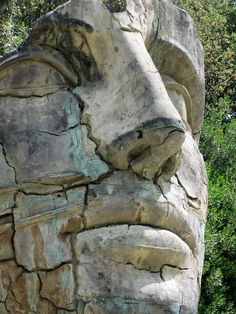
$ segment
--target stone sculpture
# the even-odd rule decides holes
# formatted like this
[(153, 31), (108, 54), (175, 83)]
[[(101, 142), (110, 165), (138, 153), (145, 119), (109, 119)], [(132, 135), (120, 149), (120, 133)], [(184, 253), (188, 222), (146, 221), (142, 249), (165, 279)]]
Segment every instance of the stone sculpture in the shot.
[(204, 251), (204, 232), (207, 203), (207, 181), (203, 160), (197, 146), (203, 115), (204, 93), (203, 52), (193, 22), (189, 15), (166, 0), (127, 0), (124, 11), (111, 13), (100, 0), (72, 0), (36, 21), (26, 41), (15, 51), (2, 58), (0, 68), (0, 215), (0, 313), (74, 314), (107, 313), (143, 313), (197, 313)]

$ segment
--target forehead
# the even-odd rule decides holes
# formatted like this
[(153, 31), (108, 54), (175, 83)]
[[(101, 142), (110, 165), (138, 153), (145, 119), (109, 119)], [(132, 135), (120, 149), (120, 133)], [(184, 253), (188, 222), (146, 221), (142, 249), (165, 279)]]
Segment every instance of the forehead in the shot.
[[(121, 34), (125, 32), (141, 33), (147, 49), (158, 71), (173, 78), (187, 89), (191, 97), (193, 122), (192, 128), (194, 135), (200, 131), (203, 117), (204, 97), (204, 71), (202, 47), (198, 39), (195, 26), (190, 16), (184, 11), (176, 7), (168, 1), (164, 0), (126, 1), (126, 11), (112, 14), (99, 0), (72, 0), (39, 20), (33, 25), (24, 49), (24, 55), (29, 54), (32, 60), (38, 53), (38, 47), (46, 46), (60, 51), (63, 56), (58, 57), (60, 53), (53, 55), (60, 70), (60, 64), (66, 64), (66, 60), (61, 61), (63, 57), (71, 62), (73, 70), (68, 63), (65, 71), (60, 72), (70, 77), (75, 77), (74, 70), (77, 66), (74, 62), (73, 57), (80, 58), (80, 67), (79, 72), (86, 67), (92, 72), (102, 72), (105, 59), (112, 55), (114, 47), (119, 49), (119, 54), (125, 54), (124, 43), (126, 37)], [(20, 60), (21, 52), (16, 54), (10, 60)], [(56, 63), (52, 59), (45, 61), (50, 64)], [(2, 62), (3, 68), (9, 61), (8, 59)], [(76, 84), (75, 78), (71, 83)]]

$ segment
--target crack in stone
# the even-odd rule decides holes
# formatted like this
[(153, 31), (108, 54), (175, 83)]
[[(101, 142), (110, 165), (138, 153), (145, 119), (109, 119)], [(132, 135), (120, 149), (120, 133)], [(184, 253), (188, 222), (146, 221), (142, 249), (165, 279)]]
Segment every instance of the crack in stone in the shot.
[(77, 312), (75, 313), (80, 314), (84, 314), (85, 308), (85, 307), (87, 303), (83, 301), (80, 299), (78, 299), (78, 301)]
[(181, 182), (179, 178), (177, 172), (175, 175), (179, 184), (183, 189), (184, 190), (186, 195), (189, 199), (195, 201), (199, 199), (197, 197), (193, 197), (190, 195), (189, 194), (184, 186)]
[(13, 222), (13, 214), (11, 213), (5, 213), (7, 214), (0, 215), (0, 227), (3, 225), (8, 224)]
[(41, 293), (42, 293), (42, 289), (43, 285), (40, 275), (41, 274), (36, 273), (39, 281), (39, 285), (38, 294), (40, 299), (45, 301), (52, 305), (55, 309), (56, 307), (53, 302), (49, 299), (45, 297), (43, 297)]
[(2, 303), (5, 309), (6, 313), (9, 313), (10, 314), (10, 313), (7, 309), (5, 302), (1, 301), (0, 300), (1, 305)]
[(72, 255), (72, 269), (74, 280), (74, 299), (76, 309), (78, 306), (78, 301), (76, 297), (77, 296), (77, 292), (79, 288), (79, 280), (78, 275), (76, 269), (77, 264), (78, 266), (78, 262), (76, 256), (75, 247), (76, 235), (74, 234), (72, 234), (70, 238), (70, 242)]
[(8, 262), (15, 262), (15, 259), (13, 258), (6, 258), (8, 259), (3, 259), (0, 261), (0, 265), (3, 264), (7, 263)]
[(156, 184), (159, 188), (163, 197), (166, 199), (167, 203), (167, 211), (165, 217), (164, 216), (162, 222), (163, 222), (168, 218), (170, 211), (170, 203), (168, 199), (164, 193), (163, 188), (162, 190), (161, 184), (160, 186), (157, 182)]
[[(17, 265), (21, 267), (22, 266), (18, 263), (17, 258), (16, 250), (15, 245), (15, 241), (14, 241), (16, 233), (15, 222), (14, 212), (17, 206), (17, 199), (18, 193), (17, 191), (14, 195), (14, 199), (13, 214), (13, 219), (12, 223), (13, 233), (11, 239), (11, 244), (13, 252), (15, 257), (15, 261)], [(25, 268), (23, 267), (22, 267), (23, 269)]]
[[(17, 300), (15, 293), (13, 292), (13, 290), (11, 290), (9, 291), (9, 294), (12, 294), (12, 295), (16, 302), (21, 307), (24, 306)], [(6, 307), (7, 308), (7, 307)], [(8, 310), (8, 309), (7, 310)]]
[[(53, 186), (58, 186), (62, 187), (62, 190), (60, 191), (55, 191), (51, 192), (49, 191), (48, 193), (44, 192), (45, 193), (35, 192), (27, 192), (23, 189), (20, 188), (16, 191), (19, 192), (25, 195), (26, 196), (47, 196), (59, 194), (63, 192), (64, 192), (64, 187), (60, 185), (56, 185), (56, 184)], [(66, 197), (67, 199), (67, 195), (65, 195)], [(73, 189), (72, 187), (71, 189)]]
[(84, 103), (80, 96), (79, 95), (72, 92), (70, 93), (77, 99), (79, 108), (80, 108), (80, 125), (86, 127), (88, 139), (92, 141), (95, 145), (95, 153), (100, 159), (102, 161), (108, 166), (109, 170), (105, 173), (101, 174), (97, 179), (92, 182), (100, 182), (104, 180), (105, 178), (109, 177), (114, 170), (114, 169), (109, 161), (107, 161), (99, 151), (100, 142), (97, 138), (93, 136), (90, 124), (88, 123), (82, 123), (81, 120), (83, 116), (84, 112)]
[(65, 135), (67, 131), (75, 129), (79, 126), (79, 123), (77, 123), (77, 124), (70, 127), (63, 131), (56, 133), (51, 132), (47, 130), (43, 130), (35, 129), (36, 128), (32, 129), (37, 132), (46, 134), (54, 136), (60, 136)]
[[(153, 147), (154, 148), (162, 146), (168, 139), (170, 135), (176, 132), (184, 133), (183, 132), (183, 131), (175, 129), (173, 130), (171, 130), (163, 140), (162, 142), (156, 145), (150, 145), (147, 147), (141, 152), (137, 155), (132, 158), (130, 158), (128, 168), (129, 169), (134, 172), (132, 169), (132, 167), (131, 163), (137, 158), (140, 156), (146, 151)], [(160, 165), (159, 169), (156, 169), (156, 173), (153, 178), (154, 179), (148, 179), (140, 174), (140, 176), (148, 180), (148, 181), (152, 181), (155, 183), (159, 177), (163, 174), (162, 172), (162, 168), (165, 163), (170, 157), (176, 155), (174, 154), (172, 155)], [(152, 131), (147, 131), (149, 132), (143, 132), (144, 134)], [(161, 171), (161, 173), (160, 174), (157, 172)]]
[(16, 95), (12, 93), (2, 94), (0, 92), (0, 96), (1, 98), (5, 98), (9, 97), (12, 98), (25, 99), (32, 98), (32, 97), (41, 99), (41, 98), (55, 94), (58, 92), (64, 91), (68, 91), (70, 87), (69, 85), (67, 86), (68, 85), (62, 86), (56, 85), (54, 86), (59, 88), (58, 89), (52, 92), (49, 92), (45, 94), (41, 95), (34, 94), (24, 95)]
[(165, 282), (165, 279), (163, 275), (163, 268), (166, 267), (177, 269), (181, 271), (187, 271), (190, 269), (188, 268), (182, 268), (178, 266), (169, 264), (163, 264), (160, 269), (160, 276), (163, 282)]
[(57, 265), (51, 268), (34, 268), (31, 270), (27, 270), (26, 268), (26, 272), (30, 273), (34, 273), (41, 272), (49, 273), (55, 270), (57, 270), (61, 267), (65, 265), (71, 264), (71, 258), (70, 260), (64, 261)]
[(88, 231), (101, 228), (109, 228), (115, 226), (121, 226), (126, 225), (128, 226), (128, 230), (131, 226), (135, 226), (140, 225), (144, 227), (150, 227), (156, 230), (157, 229), (165, 230), (175, 234), (177, 236), (187, 245), (189, 249), (192, 253), (194, 258), (197, 259), (196, 255), (194, 254), (193, 250), (190, 246), (180, 235), (175, 233), (172, 229), (165, 228), (161, 225), (156, 225), (145, 223), (146, 224), (140, 223), (142, 224), (137, 224), (137, 222), (132, 223), (128, 222), (128, 223), (123, 222), (125, 223), (120, 223), (100, 224), (95, 226), (87, 227), (77, 232), (77, 234), (79, 234), (85, 231)]
[(16, 184), (18, 183), (17, 176), (16, 168), (12, 165), (11, 164), (8, 159), (6, 150), (3, 143), (0, 142), (0, 146), (2, 146), (2, 149), (3, 155), (5, 159), (6, 163), (8, 166), (9, 167), (12, 169), (13, 169), (14, 173), (14, 179)]
[[(148, 269), (146, 268), (140, 267), (140, 268), (133, 263), (131, 262), (125, 262), (127, 263), (120, 262), (111, 258), (109, 258), (110, 261), (116, 264), (127, 266), (130, 266), (137, 270), (138, 270), (151, 273), (155, 274), (159, 274), (161, 273), (161, 269), (156, 271), (151, 270), (149, 265)], [(90, 265), (90, 263), (89, 262), (85, 262), (81, 263), (79, 261), (78, 265), (82, 266), (83, 265)], [(127, 234), (128, 234), (130, 226), (131, 225), (128, 225)], [(162, 265), (161, 267), (162, 267), (166, 265)], [(177, 266), (176, 267), (177, 269)]]

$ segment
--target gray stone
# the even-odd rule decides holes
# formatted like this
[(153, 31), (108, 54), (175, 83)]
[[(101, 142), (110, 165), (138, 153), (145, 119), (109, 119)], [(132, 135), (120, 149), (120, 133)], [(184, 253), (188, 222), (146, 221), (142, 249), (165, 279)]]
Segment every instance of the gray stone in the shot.
[[(97, 179), (100, 175), (106, 173), (108, 169), (107, 165), (95, 154), (93, 145), (87, 137), (84, 145), (84, 133), (79, 125), (79, 108), (76, 99), (68, 92), (59, 92), (44, 97), (18, 98), (8, 97), (0, 98), (0, 108), (1, 112), (0, 125), (0, 142), (4, 143), (5, 151), (10, 164), (15, 168), (18, 183), (39, 181), (49, 183), (55, 183), (79, 181), (86, 182)], [(8, 167), (8, 171), (12, 173), (12, 169)], [(90, 145), (88, 152), (85, 149)], [(19, 153), (15, 154), (16, 149)]]
[(19, 195), (18, 200), (18, 206), (15, 210), (15, 226), (16, 230), (14, 238), (14, 242), (17, 262), (29, 270), (38, 269), (52, 269), (64, 262), (72, 260), (72, 255), (70, 241), (70, 233), (80, 231), (83, 227), (83, 220), (81, 216), (83, 211), (85, 188), (78, 188), (65, 193), (61, 193), (44, 196), (27, 196), (23, 194)]
[(0, 171), (1, 175), (0, 180), (0, 189), (5, 188), (9, 186), (14, 186), (15, 184), (15, 172), (12, 166), (10, 165), (6, 155), (6, 152), (1, 144), (0, 145)]
[(146, 314), (177, 314), (181, 306), (177, 303), (169, 306), (168, 305), (158, 304), (150, 302), (137, 302), (137, 300), (117, 298), (107, 300), (106, 299), (102, 300), (94, 300), (90, 302), (86, 305), (84, 314), (90, 314), (94, 313), (99, 314), (106, 314), (110, 313), (115, 314), (121, 314), (126, 313), (135, 314), (139, 313)]
[(150, 225), (170, 230), (175, 233), (187, 243), (195, 251), (197, 248), (198, 239), (202, 225), (198, 215), (190, 210), (187, 197), (183, 189), (172, 179), (172, 184), (164, 181), (157, 185), (152, 182), (143, 180), (128, 171), (124, 172), (116, 172), (109, 178), (105, 180), (100, 184), (90, 186), (88, 197), (88, 204), (85, 212), (86, 226), (89, 228), (101, 226), (108, 224), (126, 223), (135, 224)]

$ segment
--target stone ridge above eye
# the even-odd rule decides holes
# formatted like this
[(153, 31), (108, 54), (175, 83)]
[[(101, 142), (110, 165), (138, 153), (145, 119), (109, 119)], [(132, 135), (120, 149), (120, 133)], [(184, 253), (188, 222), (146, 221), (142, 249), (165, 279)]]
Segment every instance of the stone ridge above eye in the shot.
[(79, 84), (77, 75), (68, 61), (57, 51), (51, 51), (35, 49), (29, 49), (21, 52), (17, 52), (4, 60), (0, 65), (0, 96), (16, 96), (21, 97), (38, 96), (40, 97), (57, 91), (60, 89), (68, 89), (71, 84)]

